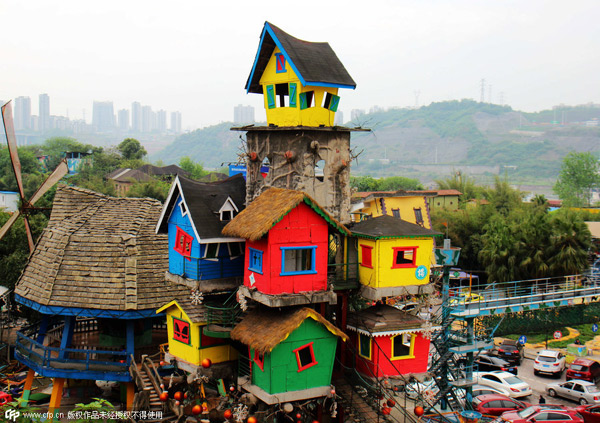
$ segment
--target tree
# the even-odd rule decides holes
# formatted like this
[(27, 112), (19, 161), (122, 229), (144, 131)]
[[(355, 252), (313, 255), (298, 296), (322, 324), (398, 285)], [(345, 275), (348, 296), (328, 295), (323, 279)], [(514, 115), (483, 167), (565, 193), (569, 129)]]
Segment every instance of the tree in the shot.
[(131, 138), (126, 138), (118, 145), (118, 149), (121, 154), (125, 160), (141, 160), (147, 153), (145, 149), (137, 139)]
[(208, 172), (204, 170), (203, 165), (199, 163), (194, 162), (189, 156), (185, 156), (180, 159), (179, 166), (184, 170), (190, 173), (192, 179), (199, 179), (208, 174)]
[(564, 157), (560, 173), (556, 183), (554, 186), (554, 191), (566, 206), (590, 206), (592, 189), (600, 185), (600, 165), (596, 157), (588, 152), (581, 153), (571, 152)]
[(548, 262), (553, 276), (561, 276), (578, 274), (585, 270), (588, 266), (587, 257), (587, 253), (591, 245), (591, 234), (586, 224), (579, 213), (566, 209), (562, 209), (552, 214), (551, 220), (552, 232)]
[(484, 188), (478, 186), (474, 183), (473, 179), (463, 175), (462, 172), (458, 171), (448, 178), (439, 180), (435, 180), (436, 183), (441, 190), (447, 190), (454, 189), (459, 191), (462, 193), (459, 197), (459, 205), (462, 209), (466, 203), (470, 200), (483, 197)]
[(159, 180), (155, 180), (155, 181), (143, 183), (139, 182), (132, 185), (128, 191), (126, 195), (127, 197), (146, 198), (153, 198), (158, 200), (163, 204), (168, 194), (170, 188), (170, 184)]
[(76, 139), (68, 137), (53, 137), (46, 140), (41, 147), (41, 152), (45, 155), (49, 156), (47, 163), (48, 171), (53, 171), (64, 156), (64, 152), (76, 152), (85, 153), (90, 152), (95, 148), (89, 144), (83, 144), (77, 141)]

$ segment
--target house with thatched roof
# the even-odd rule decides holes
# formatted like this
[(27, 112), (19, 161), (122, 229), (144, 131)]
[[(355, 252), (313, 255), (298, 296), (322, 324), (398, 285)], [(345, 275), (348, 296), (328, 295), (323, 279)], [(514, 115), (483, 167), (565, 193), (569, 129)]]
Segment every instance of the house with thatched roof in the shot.
[(241, 174), (222, 181), (209, 183), (193, 181), (180, 175), (174, 179), (156, 226), (156, 234), (168, 234), (168, 245), (169, 265), (167, 279), (175, 282), (197, 287), (203, 292), (221, 291), (235, 289), (240, 284), (243, 273), (244, 253), (244, 239), (240, 237), (225, 237), (221, 231), (234, 217), (244, 209), (245, 195), (245, 181)]
[(359, 281), (361, 285), (361, 295), (367, 299), (378, 300), (385, 297), (426, 292), (419, 288), (428, 285), (430, 280), (430, 267), (435, 264), (433, 252), (434, 244), (434, 238), (441, 235), (441, 233), (407, 221), (388, 215), (383, 215), (377, 217), (364, 220), (351, 226), (352, 235), (357, 238), (358, 252), (358, 267)]
[(167, 283), (163, 277), (168, 265), (167, 236), (154, 234), (154, 227), (161, 211), (161, 202), (146, 198), (115, 198), (81, 188), (62, 185), (57, 190), (50, 219), (15, 288), (15, 301), (41, 313), (42, 321), (18, 333), (15, 357), (33, 371), (44, 376), (55, 378), (53, 397), (59, 398), (65, 378), (130, 382), (132, 378), (128, 370), (132, 357), (155, 351), (166, 339), (167, 334), (162, 317), (154, 312), (170, 297), (189, 293), (189, 288)]
[(232, 339), (248, 346), (248, 356), (249, 372), (240, 375), (239, 384), (243, 389), (255, 395), (265, 403), (272, 404), (315, 398), (330, 395), (332, 374), (338, 337), (345, 342), (349, 337), (311, 308), (293, 308), (281, 309), (266, 309), (251, 311), (231, 332)]
[(383, 377), (421, 373), (426, 373), (428, 365), (431, 330), (435, 329), (421, 318), (417, 316), (385, 304), (379, 304), (361, 311), (349, 313), (347, 327), (351, 342), (357, 352), (356, 370), (369, 377)]
[(329, 230), (349, 235), (348, 229), (332, 217), (309, 196), (304, 192), (272, 187), (265, 191), (229, 223), (223, 228), (223, 235), (246, 239), (243, 287), (239, 292), (270, 307), (323, 302), (336, 302), (336, 295), (328, 289), (327, 272), (329, 252)]

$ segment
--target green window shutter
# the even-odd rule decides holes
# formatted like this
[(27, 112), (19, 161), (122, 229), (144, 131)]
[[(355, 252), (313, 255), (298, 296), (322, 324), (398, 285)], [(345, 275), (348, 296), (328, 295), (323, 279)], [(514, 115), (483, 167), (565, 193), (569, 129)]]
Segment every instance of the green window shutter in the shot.
[(289, 83), (289, 107), (296, 107), (296, 98), (297, 84), (295, 83)]
[(300, 93), (299, 95), (300, 105), (300, 109), (302, 110), (307, 109), (307, 93)]
[(340, 97), (336, 95), (332, 95), (331, 98), (331, 100), (329, 106), (329, 110), (334, 111), (332, 112), (337, 112), (338, 107), (340, 99)]
[(272, 85), (268, 85), (267, 88), (267, 98), (268, 108), (271, 109), (276, 107), (275, 102), (275, 95), (274, 86)]

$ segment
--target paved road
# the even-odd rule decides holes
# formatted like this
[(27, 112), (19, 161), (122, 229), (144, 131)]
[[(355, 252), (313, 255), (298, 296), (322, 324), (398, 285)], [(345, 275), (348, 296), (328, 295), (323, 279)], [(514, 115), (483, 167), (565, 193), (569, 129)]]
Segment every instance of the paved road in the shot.
[(535, 376), (533, 373), (533, 359), (524, 359), (518, 369), (518, 377), (529, 384), (531, 386), (534, 393), (530, 396), (522, 399), (533, 404), (538, 404), (540, 393), (546, 399), (547, 403), (561, 404), (573, 407), (577, 406), (577, 403), (559, 398), (552, 398), (546, 395), (545, 388), (548, 384), (550, 384), (566, 380), (566, 370), (562, 375), (560, 379), (550, 376), (543, 375)]

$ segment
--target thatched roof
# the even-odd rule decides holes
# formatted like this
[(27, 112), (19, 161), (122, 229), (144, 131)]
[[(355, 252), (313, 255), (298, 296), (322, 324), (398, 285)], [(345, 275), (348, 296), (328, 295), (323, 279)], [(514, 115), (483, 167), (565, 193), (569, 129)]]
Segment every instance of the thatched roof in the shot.
[(283, 341), (309, 317), (320, 323), (330, 332), (346, 341), (349, 337), (340, 330), (315, 311), (309, 308), (301, 308), (281, 311), (270, 309), (259, 310), (249, 313), (231, 332), (231, 339), (238, 341), (246, 345), (262, 354), (270, 352), (279, 344)]
[(16, 286), (15, 294), (41, 305), (103, 310), (143, 310), (156, 309), (164, 304), (170, 296), (174, 296), (181, 291), (189, 293), (188, 287), (165, 283), (165, 272), (168, 268), (168, 245), (167, 236), (154, 234), (154, 227), (161, 211), (161, 204), (156, 200), (145, 198), (115, 198), (77, 187), (61, 185), (57, 190), (50, 220)]
[(352, 234), (359, 237), (376, 238), (417, 237), (430, 237), (442, 235), (438, 232), (389, 215), (384, 215), (373, 218), (369, 218), (363, 221), (356, 223), (351, 226), (351, 230)]
[(303, 202), (324, 218), (328, 223), (340, 232), (346, 235), (350, 234), (348, 229), (336, 220), (323, 209), (319, 206), (317, 202), (304, 192), (279, 188), (271, 187), (254, 200), (248, 207), (227, 224), (223, 230), (223, 235), (248, 239), (254, 241), (261, 239), (271, 228), (293, 209)]

